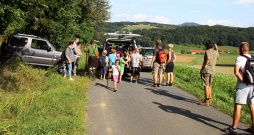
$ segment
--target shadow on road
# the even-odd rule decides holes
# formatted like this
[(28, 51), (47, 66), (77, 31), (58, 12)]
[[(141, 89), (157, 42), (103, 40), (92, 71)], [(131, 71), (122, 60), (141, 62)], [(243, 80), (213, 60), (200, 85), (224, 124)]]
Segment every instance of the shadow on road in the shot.
[(172, 93), (169, 93), (169, 91), (163, 90), (159, 90), (157, 89), (155, 90), (151, 88), (146, 88), (144, 89), (149, 90), (155, 94), (160, 95), (161, 95), (172, 98), (178, 100), (184, 101), (192, 103), (198, 103), (199, 101), (195, 99), (193, 99), (187, 98), (181, 95), (180, 96)]
[(98, 83), (96, 81), (95, 86), (100, 87), (106, 88), (108, 90), (113, 91), (115, 89), (110, 87), (111, 86), (106, 87), (108, 86), (100, 83)]
[(172, 106), (163, 105), (163, 104), (156, 102), (152, 102), (157, 105), (159, 105), (157, 106), (166, 112), (173, 113), (185, 116), (186, 117), (187, 117), (202, 123), (217, 129), (222, 130), (222, 129), (214, 125), (210, 124), (212, 122), (220, 124), (226, 126), (226, 127), (230, 125), (223, 123), (219, 121), (214, 120), (200, 115), (192, 113), (191, 111), (185, 109)]

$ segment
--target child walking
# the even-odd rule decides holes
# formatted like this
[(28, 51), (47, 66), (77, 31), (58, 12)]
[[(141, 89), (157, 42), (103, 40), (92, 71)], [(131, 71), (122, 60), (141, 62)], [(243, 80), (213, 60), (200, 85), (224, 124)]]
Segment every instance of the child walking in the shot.
[(120, 68), (119, 63), (119, 59), (116, 59), (115, 64), (116, 65), (112, 65), (113, 76), (114, 84), (114, 92), (118, 91), (117, 90), (117, 87), (118, 79)]

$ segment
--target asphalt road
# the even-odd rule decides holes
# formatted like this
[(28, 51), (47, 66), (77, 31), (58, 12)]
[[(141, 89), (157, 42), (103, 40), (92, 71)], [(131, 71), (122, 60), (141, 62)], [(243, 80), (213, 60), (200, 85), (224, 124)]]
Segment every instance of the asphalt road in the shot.
[[(196, 105), (199, 101), (197, 98), (174, 86), (163, 86), (156, 88), (151, 87), (153, 83), (151, 74), (142, 72), (141, 75), (140, 84), (130, 83), (126, 80), (122, 84), (118, 84), (118, 91), (113, 93), (113, 82), (109, 80), (109, 87), (107, 90), (107, 81), (99, 80), (93, 81), (90, 85), (88, 95), (90, 99), (87, 110), (88, 110), (86, 126), (88, 135), (218, 135), (225, 134), (220, 130), (229, 126), (232, 122), (232, 118), (210, 106), (211, 107), (207, 107)], [(248, 127), (240, 122), (238, 132), (241, 134), (248, 134), (243, 130)]]

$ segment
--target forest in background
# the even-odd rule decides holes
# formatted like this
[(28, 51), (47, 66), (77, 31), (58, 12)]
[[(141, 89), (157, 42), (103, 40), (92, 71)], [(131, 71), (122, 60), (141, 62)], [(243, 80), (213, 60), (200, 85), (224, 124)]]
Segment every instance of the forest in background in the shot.
[[(223, 26), (219, 25), (211, 26), (203, 25), (199, 25), (193, 24), (192, 27), (190, 23), (188, 26), (182, 25), (171, 25), (154, 23), (144, 22), (108, 22), (105, 27), (99, 28), (96, 29), (95, 38), (101, 41), (105, 40), (102, 35), (106, 32), (120, 32), (140, 34), (144, 36), (136, 42), (142, 46), (154, 46), (154, 41), (157, 39), (162, 39), (164, 48), (168, 43), (178, 44), (202, 46), (207, 40), (211, 40), (219, 46), (231, 46), (238, 47), (240, 43), (244, 41), (249, 42), (251, 46), (251, 50), (254, 50), (254, 27), (245, 28), (233, 27)], [(130, 31), (127, 28), (132, 25), (141, 25), (139, 24), (155, 26), (158, 28), (146, 29), (137, 29)]]

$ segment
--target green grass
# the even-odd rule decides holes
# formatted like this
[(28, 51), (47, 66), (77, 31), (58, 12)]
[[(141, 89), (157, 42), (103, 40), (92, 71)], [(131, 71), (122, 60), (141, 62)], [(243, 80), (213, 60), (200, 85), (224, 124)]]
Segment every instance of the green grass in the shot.
[(138, 29), (146, 29), (157, 28), (157, 27), (149, 25), (145, 25), (139, 24), (140, 25), (135, 25), (127, 26), (121, 29), (123, 30), (128, 29), (126, 30), (130, 31)]
[[(212, 106), (225, 113), (230, 115), (231, 116), (233, 115), (234, 103), (234, 93), (236, 84), (236, 80), (235, 76), (230, 74), (216, 73), (215, 76), (212, 86)], [(200, 73), (200, 69), (189, 67), (185, 65), (177, 64), (175, 66), (174, 73), (175, 77), (174, 84), (175, 85), (180, 88), (197, 97), (198, 99), (203, 100), (204, 98), (204, 90), (202, 84), (201, 86)], [(249, 110), (245, 104), (242, 109), (241, 121), (247, 124), (251, 124), (251, 120)]]
[(86, 105), (88, 101), (87, 94), (88, 86), (90, 82), (88, 78), (80, 77), (75, 77), (73, 82), (57, 73), (55, 68), (43, 69), (34, 68), (30, 66), (22, 64), (19, 60), (14, 58), (4, 65), (1, 65), (0, 70), (0, 134), (16, 134), (18, 135), (23, 134), (27, 135), (46, 134), (50, 135), (59, 134), (86, 134), (85, 123)]

